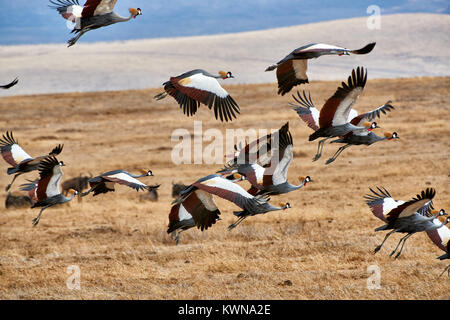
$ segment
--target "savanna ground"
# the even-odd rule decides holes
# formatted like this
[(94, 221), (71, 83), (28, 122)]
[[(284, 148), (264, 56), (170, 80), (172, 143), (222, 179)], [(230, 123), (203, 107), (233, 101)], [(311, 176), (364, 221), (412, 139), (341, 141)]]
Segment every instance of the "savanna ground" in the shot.
[[(119, 185), (115, 192), (96, 197), (91, 196), (45, 211), (38, 226), (34, 229), (30, 222), (39, 209), (0, 209), (0, 299), (449, 299), (450, 280), (447, 276), (436, 279), (448, 263), (435, 258), (442, 253), (423, 232), (408, 239), (402, 255), (398, 260), (388, 257), (401, 235), (393, 235), (378, 254), (373, 255), (373, 250), (385, 235), (373, 231), (383, 223), (373, 216), (363, 199), (369, 187), (385, 186), (396, 199), (408, 200), (427, 187), (436, 187), (435, 207), (450, 210), (449, 118), (450, 78), (412, 78), (392, 80), (370, 80), (355, 107), (361, 113), (391, 100), (396, 109), (377, 121), (382, 128), (376, 131), (380, 136), (385, 130), (398, 132), (401, 139), (347, 149), (335, 162), (327, 166), (323, 164), (339, 146), (327, 144), (320, 161), (312, 162), (317, 143), (307, 141), (310, 130), (287, 104), (293, 98), (276, 96), (276, 84), (226, 86), (241, 108), (241, 115), (231, 123), (223, 124), (213, 119), (213, 113), (202, 105), (196, 117), (186, 118), (171, 97), (156, 103), (152, 98), (160, 89), (133, 91), (82, 93), (6, 97), (0, 99), (0, 129), (13, 131), (21, 146), (30, 154), (36, 156), (46, 153), (58, 143), (64, 143), (64, 150), (58, 158), (66, 163), (64, 179), (88, 172), (95, 174), (120, 168), (133, 172), (143, 168), (151, 169), (155, 176), (140, 179), (150, 184), (160, 183), (158, 202), (140, 202), (138, 192)], [(190, 183), (221, 168), (220, 164), (176, 165), (171, 162), (171, 150), (177, 144), (169, 139), (176, 128), (185, 128), (193, 133), (193, 120), (203, 120), (203, 129), (250, 128), (278, 129), (288, 120), (293, 135), (295, 156), (288, 173), (288, 179), (297, 185), (299, 176), (310, 175), (315, 181), (296, 192), (272, 197), (271, 202), (289, 201), (293, 208), (249, 218), (231, 232), (226, 227), (236, 219), (231, 212), (237, 208), (223, 199), (216, 199), (223, 218), (205, 232), (193, 229), (183, 233), (178, 247), (166, 232), (170, 207), (172, 182)], [(311, 83), (308, 87), (318, 108), (336, 90), (337, 81)], [(68, 277), (67, 268), (72, 265), (80, 266), (81, 290), (69, 290), (66, 284)], [(381, 289), (367, 288), (367, 280), (372, 274), (366, 270), (371, 265), (379, 266), (381, 273)], [(5, 174), (7, 164), (1, 160), (0, 190), (4, 189), (12, 177)], [(30, 173), (17, 180), (13, 188), (16, 193), (20, 184), (37, 173)], [(7, 195), (2, 191), (1, 200)]]

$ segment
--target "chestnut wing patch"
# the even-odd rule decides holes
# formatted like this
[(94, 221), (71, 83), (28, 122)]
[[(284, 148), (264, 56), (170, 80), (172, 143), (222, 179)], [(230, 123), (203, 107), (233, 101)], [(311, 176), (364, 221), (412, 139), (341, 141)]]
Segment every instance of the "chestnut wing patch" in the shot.
[(306, 73), (307, 67), (307, 60), (303, 59), (295, 60), (291, 59), (282, 63), (278, 66), (276, 71), (278, 83), (278, 94), (284, 95), (290, 91), (294, 86), (299, 85), (305, 83), (309, 83)]

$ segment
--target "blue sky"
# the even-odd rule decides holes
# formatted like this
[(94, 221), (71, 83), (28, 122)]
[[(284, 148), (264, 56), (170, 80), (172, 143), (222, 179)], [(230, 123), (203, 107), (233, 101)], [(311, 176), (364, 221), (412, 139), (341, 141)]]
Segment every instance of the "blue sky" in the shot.
[[(367, 16), (367, 7), (371, 5), (379, 6), (382, 14), (421, 12), (450, 14), (449, 0), (394, 0), (390, 1), (364, 0), (360, 1), (350, 0), (330, 1), (300, 0), (139, 0), (118, 0), (115, 10), (118, 14), (128, 16), (128, 7), (141, 7), (143, 15), (132, 21), (121, 23), (85, 34), (81, 41), (86, 42), (184, 36), (215, 34), (265, 29), (347, 18)], [(49, 0), (0, 0), (0, 45), (51, 43), (66, 42), (71, 36), (65, 22), (54, 9), (48, 8)], [(84, 0), (79, 0), (80, 4), (84, 4)]]

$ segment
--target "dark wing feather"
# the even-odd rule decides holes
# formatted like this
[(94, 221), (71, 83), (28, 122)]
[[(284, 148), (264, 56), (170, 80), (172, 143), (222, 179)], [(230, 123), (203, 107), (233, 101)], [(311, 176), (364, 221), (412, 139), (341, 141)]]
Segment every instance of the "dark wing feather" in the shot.
[(423, 191), (414, 198), (412, 200), (408, 201), (394, 209), (389, 212), (386, 217), (387, 221), (392, 221), (398, 218), (410, 216), (417, 212), (422, 215), (429, 216), (431, 211), (433, 208), (432, 199), (434, 198), (436, 191), (432, 188), (428, 188), (424, 191)]
[(298, 98), (294, 95), (292, 95), (294, 99), (300, 105), (296, 105), (290, 102), (289, 104), (297, 113), (300, 117), (312, 130), (316, 131), (319, 129), (317, 121), (314, 118), (311, 109), (318, 110), (313, 103), (311, 97), (310, 92), (307, 98), (305, 90), (302, 97), (299, 91), (297, 91)]
[(4, 85), (0, 85), (0, 88), (4, 89), (8, 89), (12, 87), (18, 83), (18, 78), (15, 78), (13, 81), (8, 84)]
[[(310, 83), (306, 75), (306, 68), (307, 60), (302, 61), (298, 60), (294, 62), (294, 60), (290, 59), (278, 65), (276, 73), (278, 82), (278, 94), (284, 95), (290, 91), (294, 86), (299, 85), (305, 83)], [(294, 69), (294, 65), (299, 63), (305, 64), (301, 71), (297, 72), (295, 67)]]
[(363, 114), (361, 114), (353, 118), (350, 122), (352, 124), (356, 126), (362, 126), (363, 123), (368, 121), (369, 122), (376, 118), (380, 118), (381, 113), (384, 114), (389, 111), (395, 109), (390, 103), (392, 102), (388, 100), (385, 104), (375, 109), (370, 111)]
[(342, 121), (347, 121), (348, 115), (361, 90), (364, 88), (367, 80), (367, 73), (364, 68), (358, 66), (357, 70), (353, 69), (351, 75), (348, 79), (348, 83), (342, 82), (341, 86), (336, 91), (326, 102), (320, 111), (319, 122), (319, 127), (322, 128), (331, 127), (335, 116), (338, 112), (342, 117)]

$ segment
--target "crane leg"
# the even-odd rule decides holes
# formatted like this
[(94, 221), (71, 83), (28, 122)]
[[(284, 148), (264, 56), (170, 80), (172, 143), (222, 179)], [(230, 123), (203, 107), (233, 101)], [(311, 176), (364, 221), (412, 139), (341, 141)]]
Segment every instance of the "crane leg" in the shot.
[(15, 174), (12, 181), (11, 182), (5, 189), (5, 191), (8, 191), (9, 190), (16, 179), (16, 178), (22, 174), (22, 172)]
[(230, 231), (242, 222), (247, 216), (243, 216), (241, 217), (234, 223), (229, 226), (228, 225), (228, 230)]
[(340, 147), (335, 154), (331, 158), (327, 160), (325, 164), (328, 164), (332, 162), (347, 148), (351, 146), (352, 145), (348, 144), (347, 145)]
[(399, 251), (396, 255), (394, 259), (397, 259), (400, 255), (401, 254), (406, 241), (412, 234), (408, 234), (408, 235), (401, 239), (405, 239), (403, 241), (403, 243)]
[(92, 188), (90, 189), (86, 192), (83, 193), (79, 193), (79, 196), (80, 198), (85, 196), (92, 192), (93, 191), (95, 190)]
[(387, 234), (381, 244), (375, 248), (374, 253), (374, 254), (378, 252), (380, 250), (384, 243), (390, 235), (394, 233), (395, 232), (397, 231), (395, 229), (393, 230)]
[(67, 43), (68, 43), (68, 47), (73, 46), (79, 39), (82, 35), (88, 31), (90, 30), (88, 29), (84, 30), (83, 30), (79, 32), (77, 36), (70, 39), (69, 39)]
[(392, 256), (397, 250), (404, 239), (408, 237), (409, 234), (406, 235), (400, 239), (397, 245), (393, 251), (391, 252), (390, 256)]
[(316, 161), (321, 157), (323, 149), (323, 146), (326, 140), (330, 139), (328, 136), (327, 138), (320, 140), (318, 144), (318, 149), (316, 154), (314, 158), (313, 157), (313, 161)]
[(46, 205), (48, 206), (44, 206), (40, 211), (36, 218), (35, 217), (32, 221), (33, 226), (36, 227), (39, 222), (40, 218), (41, 215), (43, 211), (47, 208), (51, 206), (52, 205)]
[(448, 265), (440, 275), (438, 278), (438, 279), (447, 271), (448, 271), (448, 275), (450, 278), (450, 265)]

